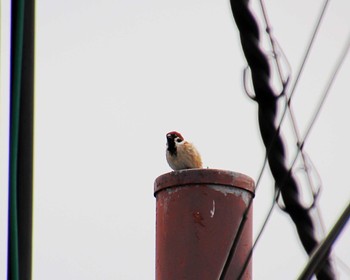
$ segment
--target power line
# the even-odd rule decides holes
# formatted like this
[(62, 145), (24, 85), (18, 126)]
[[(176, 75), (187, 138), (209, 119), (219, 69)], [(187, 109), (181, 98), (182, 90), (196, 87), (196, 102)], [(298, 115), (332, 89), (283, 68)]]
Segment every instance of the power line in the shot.
[[(298, 156), (302, 151), (306, 141), (317, 118), (320, 112), (329, 93), (337, 74), (338, 74), (341, 67), (343, 63), (344, 62), (350, 48), (350, 35), (347, 42), (347, 43), (342, 52), (333, 70), (329, 80), (325, 89), (323, 95), (319, 104), (315, 110), (314, 115), (310, 122), (309, 126), (301, 143), (299, 148), (296, 153), (292, 164), (289, 169), (290, 172), (293, 168), (297, 160)], [(246, 267), (249, 262), (249, 259), (248, 260), (247, 259), (240, 275), (240, 277), (242, 276)], [(248, 257), (248, 258), (252, 257), (250, 253)], [(270, 212), (267, 218), (269, 217), (271, 213)], [(262, 231), (264, 228), (263, 226)]]
[[(285, 211), (290, 215), (296, 226), (301, 242), (309, 255), (318, 243), (314, 234), (314, 225), (308, 209), (304, 208), (299, 201), (299, 195), (298, 186), (296, 180), (291, 174), (291, 170), (286, 167), (285, 162), (285, 153), (284, 144), (280, 134), (280, 124), (277, 128), (274, 124), (277, 112), (277, 97), (269, 84), (271, 72), (268, 61), (259, 45), (260, 36), (259, 29), (255, 20), (248, 7), (248, 1), (237, 1), (231, 0), (231, 7), (235, 21), (240, 32), (241, 41), (243, 50), (252, 74), (252, 78), (255, 94), (255, 100), (259, 106), (259, 123), (262, 136), (267, 152), (267, 159), (269, 163), (271, 171), (275, 179), (277, 188), (281, 189), (281, 193), (285, 206)], [(220, 279), (224, 279), (228, 265), (234, 254), (243, 227), (245, 223), (246, 217), (244, 216), (229, 252), (221, 274)], [(332, 279), (334, 274), (329, 259), (326, 264), (318, 274), (319, 279)], [(323, 11), (316, 29), (317, 30), (325, 11)], [(307, 57), (311, 47), (310, 43), (306, 56)], [(304, 58), (303, 66), (307, 60)], [(310, 42), (313, 42), (315, 35)], [(301, 70), (297, 79), (299, 79)]]
[(254, 250), (262, 234), (265, 229), (268, 222), (272, 214), (274, 207), (276, 203), (276, 200), (279, 195), (279, 191), (278, 191), (274, 193), (276, 194), (275, 195), (269, 210), (267, 215), (264, 220), (263, 224), (260, 229), (256, 238), (251, 249), (250, 249), (246, 259), (244, 263), (243, 264), (241, 271), (237, 279), (241, 279), (243, 276), (252, 256)]
[(350, 34), (349, 34), (346, 45), (342, 51), (340, 56), (333, 70), (329, 80), (326, 87), (320, 100), (320, 102), (316, 110), (315, 111), (313, 116), (305, 133), (304, 139), (302, 143), (300, 144), (303, 146), (305, 141), (309, 135), (311, 130), (312, 129), (317, 118), (321, 110), (327, 97), (331, 87), (332, 86), (336, 76), (338, 73), (342, 65), (345, 60), (346, 56), (348, 53), (350, 46)]
[[(309, 42), (298, 71), (297, 77), (293, 85), (287, 101), (277, 128), (276, 133), (273, 138), (270, 146), (265, 154), (265, 159), (257, 180), (256, 185), (256, 189), (258, 188), (262, 174), (265, 168), (267, 161), (268, 156), (270, 152), (272, 144), (277, 136), (278, 136), (285, 117), (287, 111), (290, 110), (290, 106), (291, 100), (293, 96), (297, 85), (299, 81), (312, 47), (313, 45), (321, 23), (325, 13), (329, 0), (326, 0), (323, 5), (317, 22), (313, 31)], [(272, 37), (271, 32), (271, 28), (267, 17), (267, 13), (264, 5), (262, 0), (260, 0), (261, 6), (263, 13), (266, 26), (267, 33), (269, 34), (272, 47), (276, 63), (278, 65), (276, 47), (277, 41)], [(283, 89), (281, 95), (286, 95), (286, 89), (288, 78), (285, 82), (281, 73), (281, 67), (277, 66), (279, 70), (278, 69), (280, 80), (283, 86)], [(247, 89), (246, 91), (247, 95), (252, 99), (256, 101), (255, 97), (248, 93)], [(244, 72), (244, 84), (245, 86), (246, 75), (247, 68)]]
[(292, 87), (289, 98), (289, 103), (294, 93), (304, 69), (305, 65), (310, 53), (312, 47), (315, 41), (316, 36), (320, 28), (321, 23), (324, 17), (329, 1), (330, 0), (325, 0), (323, 4), (322, 9), (319, 16), (310, 40), (307, 46), (304, 56), (302, 60), (298, 71), (297, 72), (297, 76)]
[[(293, 86), (292, 92), (288, 99), (286, 94), (286, 88), (288, 79), (284, 80), (276, 49), (276, 41), (272, 34), (272, 30), (269, 22), (266, 9), (263, 0), (260, 0), (260, 5), (265, 23), (267, 33), (269, 37), (272, 50), (276, 64), (279, 79), (283, 87), (283, 90), (281, 96), (284, 96), (286, 100), (286, 106), (279, 124), (280, 129), (286, 111), (288, 111), (290, 116), (293, 130), (298, 144), (301, 140), (299, 132), (297, 128), (296, 121), (291, 106), (291, 102), (290, 102), (297, 84), (300, 78), (311, 49), (312, 45), (315, 40), (319, 27), (324, 16), (325, 12), (328, 2), (328, 0), (324, 2), (319, 18), (315, 26), (314, 30), (307, 48), (298, 73), (297, 78)], [(252, 255), (254, 249), (261, 236), (270, 217), (275, 203), (275, 199), (263, 224), (253, 245), (243, 266), (242, 271), (240, 274), (239, 279), (242, 277)], [(312, 182), (311, 177), (308, 166), (306, 162), (306, 156), (303, 150), (299, 150), (302, 156), (303, 163), (305, 170), (308, 184), (313, 194), (315, 200), (315, 188)], [(264, 163), (258, 178), (257, 185), (258, 186), (260, 179), (265, 168), (267, 156), (266, 155)], [(320, 221), (323, 232), (324, 231), (324, 227), (321, 215), (318, 207), (316, 207), (319, 221)], [(317, 205), (315, 201), (311, 205), (316, 206)], [(253, 95), (247, 93), (250, 97)]]
[(330, 232), (327, 236), (322, 242), (312, 255), (308, 263), (301, 274), (298, 278), (298, 280), (309, 280), (314, 273), (318, 270), (323, 263), (325, 259), (328, 255), (332, 246), (345, 226), (349, 219), (350, 215), (350, 202)]

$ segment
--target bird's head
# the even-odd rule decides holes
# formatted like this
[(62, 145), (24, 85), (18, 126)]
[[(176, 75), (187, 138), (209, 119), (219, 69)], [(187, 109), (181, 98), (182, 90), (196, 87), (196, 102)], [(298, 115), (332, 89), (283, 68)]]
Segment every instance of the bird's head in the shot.
[(183, 137), (179, 132), (173, 131), (166, 134), (167, 142), (167, 148), (171, 154), (176, 154), (177, 150), (176, 151), (176, 146), (181, 143), (184, 142), (184, 138)]

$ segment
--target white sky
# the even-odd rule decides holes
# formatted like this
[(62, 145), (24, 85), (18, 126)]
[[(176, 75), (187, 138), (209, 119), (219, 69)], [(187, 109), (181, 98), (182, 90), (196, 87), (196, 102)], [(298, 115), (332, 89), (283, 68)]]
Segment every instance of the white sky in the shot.
[[(231, 170), (247, 174), (256, 180), (262, 166), (264, 151), (257, 123), (257, 105), (244, 95), (242, 83), (242, 71), (246, 64), (241, 49), (237, 29), (233, 20), (228, 0), (179, 0), (175, 1), (153, 0), (86, 0), (54, 1), (37, 1), (36, 42), (36, 89), (33, 280), (53, 279), (154, 279), (155, 265), (155, 199), (153, 195), (153, 181), (160, 175), (169, 171), (165, 158), (165, 133), (177, 129), (200, 150), (206, 166)], [(319, 204), (327, 232), (350, 200), (350, 183), (347, 176), (350, 156), (349, 107), (349, 88), (350, 57), (347, 57), (307, 142), (305, 149), (317, 168), (323, 183)], [(337, 59), (350, 33), (350, 1), (339, 0), (330, 2), (316, 42), (292, 103), (299, 127), (303, 135)], [(295, 279), (305, 265), (307, 258), (296, 236), (295, 228), (288, 216), (276, 209), (254, 253), (254, 279)], [(294, 80), (323, 1), (287, 1), (265, 0), (273, 31), (291, 65)], [(1, 171), (1, 185), (6, 186), (8, 79), (7, 75), (8, 55), (9, 1), (1, 1), (1, 48)], [(273, 192), (273, 182), (267, 169), (254, 201), (254, 236), (261, 226), (271, 201)], [(335, 245), (333, 253), (350, 267), (350, 230), (348, 225)], [(1, 219), (0, 230), (6, 232), (7, 188), (0, 188)], [(6, 276), (6, 235), (0, 237), (0, 279)], [(343, 269), (340, 262), (336, 261), (339, 279), (350, 279), (350, 272)], [(293, 155), (293, 137), (288, 126), (284, 126), (290, 150)], [(256, 14), (261, 15), (257, 1), (253, 1)]]

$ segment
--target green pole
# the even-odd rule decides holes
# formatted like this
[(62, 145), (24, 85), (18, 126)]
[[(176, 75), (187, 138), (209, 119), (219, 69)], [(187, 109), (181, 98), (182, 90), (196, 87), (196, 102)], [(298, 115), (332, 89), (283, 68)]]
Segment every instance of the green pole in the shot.
[(34, 76), (34, 0), (12, 0), (11, 13), (11, 49), (10, 82), (10, 129), (9, 152), (9, 223), (8, 246), (8, 280), (31, 279), (32, 202), (33, 141), (33, 107), (34, 88), (33, 84)]

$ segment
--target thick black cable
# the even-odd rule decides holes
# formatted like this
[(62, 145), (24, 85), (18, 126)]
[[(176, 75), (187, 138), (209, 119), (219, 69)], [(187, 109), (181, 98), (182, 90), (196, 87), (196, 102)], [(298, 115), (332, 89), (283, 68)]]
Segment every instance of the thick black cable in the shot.
[[(350, 37), (349, 35), (346, 45), (341, 53), (335, 66), (327, 83), (327, 85), (323, 93), (320, 101), (311, 119), (307, 130), (302, 141), (299, 143), (300, 147), (296, 153), (293, 161), (289, 169), (291, 171), (294, 167), (297, 160), (299, 154), (303, 154), (303, 148), (307, 139), (310, 134), (312, 127), (313, 127), (318, 116), (325, 103), (326, 98), (328, 95), (332, 86), (336, 76), (341, 68), (342, 65), (350, 48)], [(240, 274), (238, 278), (239, 280), (243, 276), (244, 272), (248, 265), (254, 248), (260, 237), (263, 231), (272, 212), (274, 204), (271, 207), (262, 227), (259, 232), (258, 236), (255, 241), (251, 249), (243, 266)], [(280, 193), (277, 193), (277, 197), (278, 195)]]
[(19, 280), (19, 252), (18, 213), (18, 203), (17, 199), (18, 195), (18, 182), (17, 178), (18, 170), (19, 136), (20, 108), (21, 84), (22, 66), (23, 46), (24, 12), (24, 1), (12, 1), (11, 12), (11, 40), (10, 73), (10, 99), (9, 152), (9, 198), (8, 239), (8, 280)]
[[(286, 105), (282, 113), (276, 133), (275, 138), (280, 130), (286, 115), (287, 111), (290, 111), (290, 106), (291, 100), (295, 92), (295, 90), (300, 79), (310, 53), (312, 47), (315, 41), (316, 36), (318, 32), (327, 7), (330, 0), (325, 0), (320, 13), (316, 24), (312, 33), (310, 41), (309, 41), (305, 52), (298, 70), (297, 72), (297, 76), (293, 84), (287, 100), (286, 101)], [(266, 25), (267, 32), (270, 36), (270, 40), (278, 69), (278, 72), (280, 75), (283, 86), (283, 90), (280, 96), (286, 96), (286, 87), (287, 85), (285, 80), (284, 82), (281, 72), (280, 67), (276, 60), (277, 60), (276, 45), (278, 42), (271, 37), (271, 28), (269, 25), (267, 18), (267, 14), (264, 5), (262, 1), (260, 1), (261, 7)], [(270, 151), (270, 146), (266, 153), (263, 167), (261, 168), (261, 172), (258, 179), (260, 179), (263, 171), (267, 162), (267, 157)], [(247, 67), (244, 72), (244, 82), (246, 82), (246, 72), (249, 67)], [(255, 97), (248, 93), (246, 94), (253, 100), (255, 100)], [(258, 180), (256, 184), (256, 188), (258, 188), (260, 180)]]
[[(288, 98), (286, 92), (286, 88), (288, 84), (290, 73), (287, 75), (288, 79), (284, 78), (281, 65), (279, 61), (279, 56), (277, 52), (277, 48), (284, 54), (278, 43), (272, 34), (272, 29), (268, 19), (266, 8), (263, 0), (260, 0), (260, 5), (262, 12), (266, 31), (270, 40), (270, 43), (280, 82), (283, 88), (283, 90), (280, 96), (285, 98), (285, 108), (281, 120), (280, 119), (278, 130), (279, 130), (284, 119), (284, 115), (288, 109), (293, 129), (298, 144), (301, 143), (301, 139), (299, 131), (297, 127), (293, 111), (291, 107), (291, 102), (290, 102), (292, 95)], [(293, 86), (294, 90), (302, 72), (314, 41), (329, 0), (326, 0), (323, 5), (322, 9), (313, 33), (300, 67), (296, 81)], [(312, 203), (312, 207), (316, 206), (319, 222), (321, 225), (324, 233), (324, 225), (318, 206), (317, 208), (316, 198), (319, 192), (315, 190), (308, 165), (306, 162), (306, 153), (301, 149), (301, 153), (308, 184), (314, 197), (314, 201)], [(272, 210), (277, 200), (274, 200), (267, 216), (264, 221), (263, 225), (260, 229), (257, 237), (256, 238), (244, 264), (238, 279), (241, 279), (250, 261), (254, 249), (259, 241), (261, 236), (272, 213)], [(267, 157), (265, 157), (265, 161), (260, 173), (256, 186), (257, 189), (263, 171), (265, 168)], [(249, 94), (247, 87), (244, 88), (248, 96), (253, 100), (256, 98), (250, 92)], [(247, 82), (246, 74), (248, 67), (244, 70), (244, 86)], [(285, 61), (289, 67), (288, 59), (284, 56)]]
[(12, 0), (11, 13), (11, 58), (10, 81), (10, 136), (9, 175), (9, 223), (8, 246), (8, 269), (7, 280), (30, 280), (32, 272), (32, 231), (33, 161), (33, 137), (34, 115), (34, 36), (35, 0)]
[[(262, 11), (267, 33), (269, 38), (270, 43), (274, 57), (274, 61), (276, 65), (279, 78), (280, 82), (283, 87), (283, 91), (281, 96), (284, 97), (286, 106), (285, 108), (289, 110), (288, 111), (292, 126), (293, 130), (297, 143), (301, 143), (301, 137), (296, 123), (296, 119), (294, 113), (292, 109), (291, 99), (292, 95), (288, 98), (286, 92), (286, 88), (287, 84), (283, 76), (280, 64), (276, 45), (278, 45), (275, 39), (272, 35), (272, 30), (269, 22), (267, 13), (264, 2), (263, 0), (260, 0), (260, 6)], [(302, 63), (300, 69), (298, 73), (296, 81), (293, 86), (294, 91), (303, 69), (309, 54), (316, 35), (327, 6), (329, 0), (325, 0), (323, 7), (314, 31), (307, 49)], [(315, 188), (312, 182), (310, 173), (306, 163), (306, 157), (303, 151), (301, 153), (302, 159), (306, 174), (307, 181), (313, 195), (315, 197)], [(316, 208), (321, 225), (323, 224), (319, 208)], [(284, 59), (288, 62), (286, 58)], [(313, 204), (316, 205), (316, 203)]]
[[(291, 172), (287, 167), (285, 161), (285, 152), (283, 140), (275, 124), (277, 113), (277, 97), (269, 84), (271, 72), (267, 58), (259, 46), (260, 37), (258, 25), (248, 7), (248, 0), (243, 1), (231, 0), (231, 7), (235, 21), (240, 32), (241, 43), (247, 61), (252, 73), (252, 78), (255, 95), (255, 99), (259, 106), (258, 116), (260, 129), (265, 148), (271, 150), (268, 154), (268, 160), (271, 171), (275, 179), (276, 185), (280, 190), (285, 206), (285, 211), (289, 214), (295, 225), (302, 244), (308, 254), (311, 254), (318, 244), (315, 234), (314, 224), (308, 209), (304, 208), (299, 200), (299, 192), (297, 183)], [(325, 263), (317, 275), (318, 279), (334, 279), (334, 274), (329, 259), (326, 259)], [(236, 237), (232, 246), (221, 274), (220, 279), (224, 279), (231, 259), (234, 253), (235, 246), (238, 242)], [(242, 223), (245, 221), (243, 217)]]

